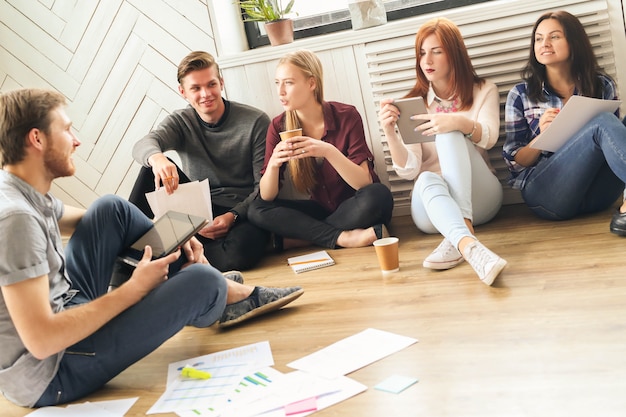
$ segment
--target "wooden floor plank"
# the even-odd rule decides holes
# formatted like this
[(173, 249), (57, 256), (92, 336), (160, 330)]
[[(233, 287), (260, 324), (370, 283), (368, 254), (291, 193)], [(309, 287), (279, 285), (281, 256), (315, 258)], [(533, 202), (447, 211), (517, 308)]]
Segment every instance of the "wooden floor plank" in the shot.
[[(287, 363), (370, 327), (417, 338), (420, 342), (348, 375), (369, 387), (366, 392), (320, 412), (318, 416), (508, 416), (623, 416), (626, 409), (626, 285), (623, 262), (626, 240), (608, 232), (611, 210), (566, 222), (549, 222), (534, 218), (523, 205), (505, 206), (494, 221), (476, 229), (480, 240), (510, 263), (491, 288), (481, 283), (466, 263), (448, 271), (430, 271), (421, 267), (422, 260), (440, 242), (440, 236), (419, 234), (409, 217), (394, 218), (390, 232), (400, 238), (400, 272), (384, 280), (379, 271), (373, 247), (329, 251), (337, 265), (296, 275), (286, 264), (286, 258), (318, 249), (306, 248), (269, 256), (258, 268), (245, 274), (246, 282), (257, 285), (282, 286), (298, 284), (305, 288), (305, 294), (289, 307), (229, 330), (186, 328), (145, 359), (129, 368), (98, 392), (85, 399), (91, 401), (139, 397), (128, 416), (143, 416), (164, 390), (168, 363), (265, 340), (270, 342), (277, 369), (288, 373)], [(398, 395), (374, 390), (373, 386), (394, 373), (420, 378), (418, 383)], [(30, 412), (1, 399), (1, 416), (20, 417)]]

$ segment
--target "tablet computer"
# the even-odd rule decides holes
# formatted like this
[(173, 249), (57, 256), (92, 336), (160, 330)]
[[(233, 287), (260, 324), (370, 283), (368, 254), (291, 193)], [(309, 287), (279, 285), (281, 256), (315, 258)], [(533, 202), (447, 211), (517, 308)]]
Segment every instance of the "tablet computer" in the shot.
[(410, 117), (417, 114), (426, 114), (427, 110), (424, 101), (422, 97), (412, 97), (410, 98), (398, 99), (394, 100), (392, 104), (396, 106), (400, 111), (400, 116), (397, 122), (398, 129), (405, 144), (409, 144), (427, 142), (431, 142), (435, 140), (435, 136), (423, 136), (420, 131), (415, 130), (416, 127), (426, 122), (426, 120), (411, 120)]
[(155, 221), (154, 225), (142, 236), (121, 254), (119, 258), (124, 262), (135, 267), (143, 256), (144, 249), (147, 244), (152, 247), (152, 259), (156, 259), (170, 254), (174, 252), (181, 246), (190, 239), (200, 230), (210, 222), (206, 219), (198, 216), (173, 211), (169, 211)]

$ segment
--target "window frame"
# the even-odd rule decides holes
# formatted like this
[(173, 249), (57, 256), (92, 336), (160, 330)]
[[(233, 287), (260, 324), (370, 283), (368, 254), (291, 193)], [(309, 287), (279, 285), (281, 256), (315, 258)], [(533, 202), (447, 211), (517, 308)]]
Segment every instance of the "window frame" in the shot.
[[(330, 15), (326, 14), (300, 19), (294, 18), (294, 39), (301, 39), (346, 30), (352, 29), (352, 24), (348, 10), (347, 8), (334, 13), (341, 16), (339, 20), (332, 20), (332, 16), (330, 22), (321, 25), (310, 27), (306, 27), (306, 21), (312, 19)], [(387, 22), (408, 18), (419, 15), (460, 7), (492, 1), (493, 0), (434, 0), (428, 3), (416, 5), (390, 11), (387, 11)], [(261, 33), (260, 26), (261, 22), (244, 22), (244, 27), (249, 48), (253, 49), (271, 44), (270, 43), (268, 37)], [(302, 21), (301, 25), (297, 24)]]

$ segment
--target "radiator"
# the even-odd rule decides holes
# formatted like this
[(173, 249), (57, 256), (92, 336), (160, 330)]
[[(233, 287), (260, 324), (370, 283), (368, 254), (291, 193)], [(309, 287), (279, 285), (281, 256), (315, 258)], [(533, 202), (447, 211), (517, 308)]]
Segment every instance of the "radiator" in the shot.
[[(453, 11), (440, 14), (451, 19), (459, 26), (477, 73), (495, 83), (500, 93), (501, 115), (501, 126), (499, 142), (489, 152), (491, 161), (503, 186), (505, 204), (521, 202), (520, 194), (506, 185), (508, 172), (501, 155), (504, 138), (504, 106), (508, 92), (520, 79), (520, 72), (528, 57), (532, 27), (537, 18), (546, 11), (562, 9), (576, 15), (583, 23), (590, 38), (601, 67), (611, 76), (616, 77), (616, 70), (607, 2), (616, 0), (579, 1), (544, 1), (512, 2), (511, 7), (499, 2), (497, 7), (490, 7), (488, 2), (471, 13), (458, 14)], [(414, 36), (419, 26), (416, 25), (411, 33), (402, 34), (382, 40), (364, 43), (363, 48), (369, 85), (377, 109), (381, 98), (397, 98), (406, 94), (415, 82), (415, 70)], [(382, 130), (378, 127), (389, 185), (394, 195), (397, 211), (407, 213), (413, 182), (400, 179), (393, 170), (389, 153)]]

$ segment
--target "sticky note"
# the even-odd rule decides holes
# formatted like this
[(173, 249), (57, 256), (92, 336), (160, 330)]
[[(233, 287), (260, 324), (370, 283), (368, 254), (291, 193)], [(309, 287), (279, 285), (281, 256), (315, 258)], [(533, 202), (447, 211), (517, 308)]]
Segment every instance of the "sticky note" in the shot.
[(410, 386), (418, 382), (417, 378), (398, 375), (392, 375), (379, 383), (373, 388), (383, 391), (394, 393), (398, 394)]
[(296, 402), (289, 404), (284, 407), (286, 417), (287, 416), (303, 413), (317, 410), (317, 397), (312, 397), (307, 399)]

